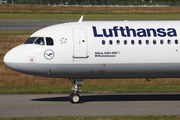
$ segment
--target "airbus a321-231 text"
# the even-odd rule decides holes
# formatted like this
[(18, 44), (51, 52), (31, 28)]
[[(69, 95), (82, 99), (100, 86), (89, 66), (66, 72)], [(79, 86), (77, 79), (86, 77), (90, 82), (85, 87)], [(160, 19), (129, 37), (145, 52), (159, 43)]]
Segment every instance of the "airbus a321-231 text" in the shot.
[(83, 15), (78, 22), (67, 23), (54, 25), (41, 29), (34, 33), (22, 44), (10, 50), (4, 57), (4, 63), (11, 69), (26, 74), (38, 76), (58, 78), (69, 78), (73, 85), (72, 89), (74, 92), (70, 94), (69, 99), (71, 103), (77, 103), (81, 100), (79, 94), (82, 83), (82, 79), (101, 78), (176, 78), (180, 78), (180, 40), (179, 36), (180, 32), (180, 21), (89, 21), (83, 22)]

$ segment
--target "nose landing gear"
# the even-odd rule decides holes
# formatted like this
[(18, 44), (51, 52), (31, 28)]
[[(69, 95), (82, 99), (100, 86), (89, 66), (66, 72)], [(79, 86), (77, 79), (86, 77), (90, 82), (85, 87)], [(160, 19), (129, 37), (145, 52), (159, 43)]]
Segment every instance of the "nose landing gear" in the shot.
[(80, 91), (80, 86), (82, 86), (82, 79), (72, 79), (74, 80), (69, 79), (74, 86), (73, 86), (71, 90), (75, 91), (69, 95), (69, 101), (72, 103), (79, 103), (80, 99), (80, 95), (78, 94), (81, 90)]

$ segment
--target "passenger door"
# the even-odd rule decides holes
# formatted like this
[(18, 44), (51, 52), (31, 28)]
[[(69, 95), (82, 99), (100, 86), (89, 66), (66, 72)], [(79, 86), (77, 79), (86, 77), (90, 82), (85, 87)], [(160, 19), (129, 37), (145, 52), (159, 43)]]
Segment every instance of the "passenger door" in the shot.
[(87, 42), (86, 29), (78, 28), (74, 29), (73, 30), (73, 43), (74, 47), (73, 52), (74, 50), (73, 57), (74, 58), (88, 58), (87, 47)]

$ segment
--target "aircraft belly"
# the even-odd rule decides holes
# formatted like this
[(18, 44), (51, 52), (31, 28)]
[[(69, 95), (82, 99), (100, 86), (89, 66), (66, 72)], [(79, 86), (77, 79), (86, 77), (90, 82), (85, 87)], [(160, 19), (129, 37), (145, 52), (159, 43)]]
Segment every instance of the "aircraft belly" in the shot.
[(37, 64), (32, 64), (18, 63), (19, 66), (17, 70), (16, 68), (17, 64), (15, 63), (8, 63), (9, 65), (7, 66), (14, 66), (13, 70), (23, 73), (34, 75), (47, 77), (66, 78), (71, 78), (75, 76), (77, 77), (84, 78), (144, 78), (148, 77), (153, 78), (159, 78), (163, 77), (176, 78), (180, 77), (180, 63), (137, 63), (115, 64), (107, 64), (103, 66), (100, 64), (41, 64), (35, 63)]

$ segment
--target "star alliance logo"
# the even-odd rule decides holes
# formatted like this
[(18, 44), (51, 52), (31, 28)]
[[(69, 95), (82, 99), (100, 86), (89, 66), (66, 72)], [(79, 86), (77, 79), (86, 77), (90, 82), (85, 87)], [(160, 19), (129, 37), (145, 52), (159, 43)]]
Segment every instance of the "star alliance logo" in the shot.
[(44, 52), (44, 56), (47, 60), (51, 60), (54, 56), (54, 52), (51, 50), (49, 49)]

